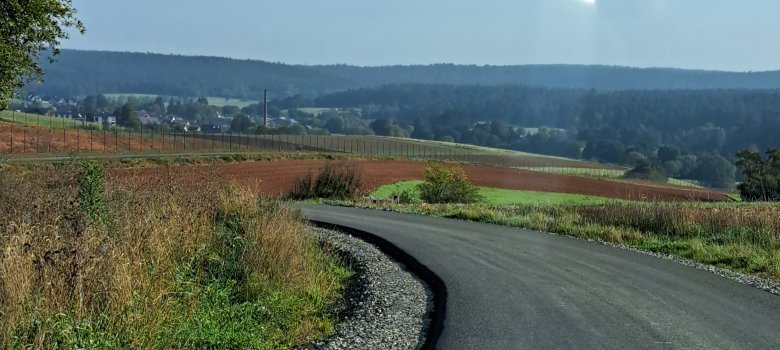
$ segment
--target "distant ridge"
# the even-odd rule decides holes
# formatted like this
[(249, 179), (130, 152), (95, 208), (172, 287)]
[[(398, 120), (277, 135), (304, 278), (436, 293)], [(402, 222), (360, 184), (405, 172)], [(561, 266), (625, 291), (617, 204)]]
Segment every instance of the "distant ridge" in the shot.
[(46, 72), (46, 83), (29, 85), (24, 90), (46, 95), (77, 96), (98, 93), (125, 92), (180, 96), (214, 96), (240, 98), (258, 98), (267, 87), (276, 98), (299, 94), (309, 97), (331, 92), (357, 88), (406, 83), (464, 85), (500, 85), (515, 84), (575, 89), (620, 90), (698, 89), (780, 89), (780, 71), (752, 72), (730, 72), (665, 68), (640, 68), (594, 65), (541, 65), (485, 66), (445, 64), (367, 67), (344, 65), (296, 65), (217, 57), (170, 55), (165, 54), (69, 50), (65, 49), (54, 64), (42, 63)]

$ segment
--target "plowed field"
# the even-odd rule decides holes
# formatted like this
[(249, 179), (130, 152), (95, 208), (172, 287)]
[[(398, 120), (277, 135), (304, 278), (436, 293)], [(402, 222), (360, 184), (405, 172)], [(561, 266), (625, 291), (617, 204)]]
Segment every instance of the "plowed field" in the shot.
[[(616, 182), (591, 178), (545, 173), (516, 169), (486, 166), (467, 165), (462, 167), (470, 179), (475, 185), (500, 188), (579, 194), (631, 200), (695, 200), (712, 201), (727, 200), (726, 196), (721, 192), (666, 185)], [(185, 166), (166, 168), (113, 169), (111, 176), (114, 181), (145, 181), (165, 171), (183, 186), (195, 186), (201, 178), (210, 177), (247, 187), (270, 196), (279, 196), (288, 193), (294, 186), (297, 179), (312, 171), (319, 169), (327, 161), (311, 160), (281, 160), (277, 161), (218, 164), (195, 166)], [(425, 163), (413, 161), (369, 160), (369, 161), (349, 161), (358, 169), (367, 188), (372, 189), (380, 185), (423, 178)]]

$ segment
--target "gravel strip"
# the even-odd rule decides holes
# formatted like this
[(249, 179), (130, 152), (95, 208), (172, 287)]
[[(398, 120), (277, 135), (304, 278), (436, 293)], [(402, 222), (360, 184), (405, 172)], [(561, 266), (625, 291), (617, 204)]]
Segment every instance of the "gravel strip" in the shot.
[(337, 252), (356, 274), (349, 286), (341, 305), (336, 306), (342, 310), (339, 323), (335, 327), (335, 334), (321, 342), (311, 344), (308, 349), (417, 349), (423, 346), (433, 307), (433, 296), (430, 288), (402, 265), (387, 256), (374, 246), (350, 235), (325, 229), (315, 228), (318, 238)]

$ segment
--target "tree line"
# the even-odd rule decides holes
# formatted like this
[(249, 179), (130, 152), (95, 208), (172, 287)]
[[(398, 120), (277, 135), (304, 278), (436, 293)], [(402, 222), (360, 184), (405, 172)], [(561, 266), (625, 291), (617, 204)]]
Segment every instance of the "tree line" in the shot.
[(45, 95), (68, 96), (82, 96), (99, 93), (141, 93), (168, 96), (208, 96), (259, 99), (266, 87), (276, 99), (297, 95), (311, 98), (328, 93), (350, 89), (405, 83), (471, 85), (493, 86), (507, 84), (519, 84), (557, 88), (575, 88), (605, 90), (648, 89), (763, 88), (780, 88), (780, 72), (739, 73), (673, 69), (645, 69), (609, 66), (554, 65), (488, 66), (441, 64), (402, 66), (362, 67), (346, 65), (303, 66), (253, 60), (243, 60), (220, 57), (170, 55), (144, 53), (63, 50), (54, 65), (44, 60), (39, 63), (48, 76), (43, 84), (28, 84), (25, 91)]
[(740, 89), (600, 91), (580, 89), (556, 89), (515, 85), (493, 86), (466, 86), (403, 84), (367, 89), (357, 89), (325, 95), (308, 101), (290, 99), (279, 101), (322, 107), (352, 106), (363, 110), (362, 118), (388, 121), (408, 130), (410, 137), (459, 142), (634, 166), (642, 160), (641, 166), (655, 168), (664, 176), (695, 179), (708, 186), (730, 188), (742, 177), (735, 167), (736, 153), (744, 149), (763, 150), (780, 146), (780, 89), (746, 90)]

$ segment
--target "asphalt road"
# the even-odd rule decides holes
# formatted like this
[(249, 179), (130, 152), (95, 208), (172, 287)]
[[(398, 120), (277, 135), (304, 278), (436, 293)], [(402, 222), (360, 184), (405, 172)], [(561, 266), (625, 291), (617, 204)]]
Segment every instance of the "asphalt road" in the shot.
[(586, 241), (536, 232), (456, 220), (351, 208), (306, 205), (302, 208), (308, 218), (364, 231), (384, 239), (407, 253), (440, 277), (446, 286), (446, 308), (441, 331), (434, 345), (442, 349), (780, 349), (780, 297), (694, 268), (646, 255)]

